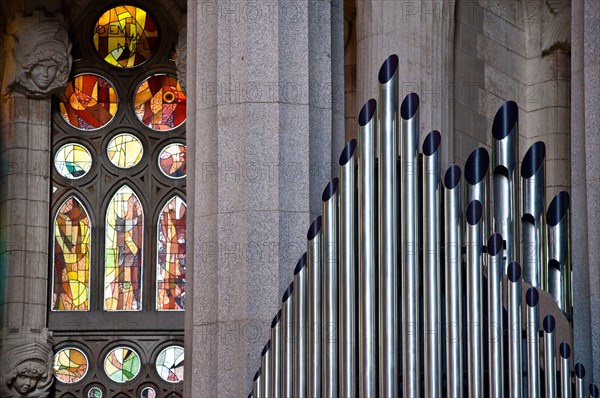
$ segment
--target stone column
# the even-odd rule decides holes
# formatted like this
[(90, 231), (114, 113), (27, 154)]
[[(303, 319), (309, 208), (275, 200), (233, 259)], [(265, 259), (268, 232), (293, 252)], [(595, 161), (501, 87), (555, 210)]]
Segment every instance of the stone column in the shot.
[(189, 102), (187, 118), (189, 230), (188, 258), (190, 262), (188, 281), (190, 299), (186, 311), (185, 338), (186, 356), (185, 397), (243, 397), (250, 392), (252, 377), (259, 366), (259, 355), (270, 334), (270, 322), (280, 306), (282, 292), (291, 280), (293, 267), (306, 248), (306, 233), (310, 222), (321, 210), (321, 194), (342, 148), (332, 148), (343, 136), (343, 129), (331, 130), (342, 121), (335, 112), (343, 100), (343, 90), (332, 90), (340, 81), (336, 65), (342, 65), (343, 59), (333, 35), (342, 30), (334, 25), (343, 23), (337, 3), (317, 1), (212, 1), (188, 0), (187, 43), (187, 89)]
[(50, 334), (46, 328), (46, 314), (48, 306), (49, 213), (51, 156), (51, 95), (61, 93), (67, 82), (71, 66), (70, 45), (62, 17), (46, 15), (44, 11), (34, 11), (31, 16), (16, 15), (8, 24), (4, 45), (6, 49), (1, 104), (0, 135), (0, 244), (0, 317), (2, 324), (0, 355), (3, 360), (0, 369), (0, 397), (47, 397), (53, 380), (51, 368), (52, 352)]

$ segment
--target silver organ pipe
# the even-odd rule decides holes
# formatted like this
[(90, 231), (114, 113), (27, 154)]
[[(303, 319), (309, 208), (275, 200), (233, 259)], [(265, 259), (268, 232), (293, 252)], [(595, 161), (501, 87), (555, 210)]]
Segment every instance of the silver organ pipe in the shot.
[(590, 396), (592, 398), (596, 398), (600, 397), (600, 393), (598, 387), (594, 384), (590, 384), (589, 388)]
[[(514, 102), (506, 102), (494, 117), (492, 159), (484, 147), (473, 150), (464, 165), (464, 185), (460, 166), (451, 164), (441, 176), (441, 133), (435, 130), (426, 136), (419, 154), (419, 96), (411, 92), (400, 103), (398, 57), (393, 54), (384, 63), (379, 72), (379, 102), (372, 98), (363, 105), (358, 117), (358, 137), (345, 145), (339, 160), (339, 179), (334, 176), (323, 192), (323, 214), (315, 219), (307, 232), (307, 251), (296, 264), (293, 280), (283, 295), (281, 308), (271, 323), (270, 339), (262, 350), (260, 366), (253, 379), (251, 397), (420, 397), (504, 397), (571, 397), (599, 396), (596, 385), (586, 385), (584, 364), (577, 363), (571, 373), (571, 340), (557, 344), (555, 339), (573, 334), (559, 332), (569, 325), (572, 312), (569, 196), (565, 191), (557, 194), (546, 210), (544, 165), (545, 143), (536, 141), (525, 154), (520, 167), (520, 186), (517, 182), (518, 107)], [(526, 292), (522, 305), (522, 289)]]

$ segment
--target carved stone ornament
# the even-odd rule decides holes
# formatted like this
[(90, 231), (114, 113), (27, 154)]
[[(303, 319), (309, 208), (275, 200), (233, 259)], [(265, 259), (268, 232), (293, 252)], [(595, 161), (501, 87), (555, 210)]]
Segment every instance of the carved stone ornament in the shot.
[(47, 16), (44, 11), (35, 11), (31, 16), (17, 15), (8, 23), (5, 52), (6, 66), (3, 84), (3, 94), (13, 91), (22, 93), (30, 98), (38, 99), (49, 98), (53, 94), (59, 95), (63, 92), (68, 80), (72, 62), (71, 47), (65, 22), (62, 16)]
[(187, 28), (185, 15), (183, 19), (183, 24), (179, 32), (178, 41), (176, 47), (176, 55), (177, 53), (176, 63), (178, 79), (182, 89), (185, 91), (186, 89), (187, 67)]
[(0, 357), (2, 361), (0, 365), (0, 398), (47, 398), (54, 379), (52, 372), (52, 348), (50, 335), (46, 329), (39, 333), (23, 332), (9, 333), (2, 336), (2, 346), (0, 350)]
[(542, 37), (542, 53), (547, 54), (557, 50), (569, 51), (571, 39), (571, 0), (544, 0), (546, 6), (544, 11)]

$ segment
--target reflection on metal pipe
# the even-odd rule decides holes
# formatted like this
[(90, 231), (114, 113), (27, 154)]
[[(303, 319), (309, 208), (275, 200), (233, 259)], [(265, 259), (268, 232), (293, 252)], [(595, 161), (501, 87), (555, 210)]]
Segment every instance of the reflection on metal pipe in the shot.
[[(461, 256), (462, 244), (461, 240), (462, 222), (460, 188), (461, 171), (459, 166), (453, 165), (447, 169), (444, 178), (444, 216), (445, 236), (444, 243), (445, 253), (446, 303), (446, 321), (447, 391), (447, 397), (463, 397), (463, 363), (462, 356), (463, 352), (462, 319), (462, 265)], [(433, 396), (437, 397), (441, 396), (441, 392)], [(437, 253), (435, 259), (439, 259)], [(441, 322), (439, 316), (437, 322)], [(429, 250), (426, 255), (430, 255)]]
[(467, 290), (466, 294), (467, 300), (467, 323), (468, 343), (467, 347), (468, 353), (468, 381), (469, 397), (475, 397), (479, 398), (484, 396), (483, 371), (483, 339), (482, 282), (482, 263), (483, 243), (482, 239), (483, 209), (480, 200), (471, 200), (468, 205), (466, 211), (467, 228), (466, 233), (466, 254)]
[(417, 94), (411, 93), (404, 98), (401, 107), (401, 163), (402, 167), (401, 186), (401, 198), (402, 272), (402, 337), (403, 345), (402, 349), (403, 363), (402, 369), (403, 379), (403, 397), (418, 398), (420, 394), (419, 381), (420, 377), (419, 354), (419, 292), (418, 286), (419, 276), (419, 246), (418, 199), (417, 156), (419, 137), (419, 98)]
[(340, 328), (339, 333), (340, 340), (339, 363), (339, 372), (340, 376), (339, 391), (339, 396), (351, 398), (357, 397), (358, 377), (357, 369), (358, 349), (356, 330), (357, 293), (356, 289), (357, 277), (357, 262), (355, 252), (357, 242), (356, 191), (356, 140), (351, 139), (345, 147), (340, 157), (340, 242), (339, 257), (340, 267), (339, 290), (340, 288), (339, 305)]
[(503, 322), (502, 317), (503, 309), (502, 278), (503, 272), (502, 249), (502, 237), (499, 233), (495, 233), (490, 236), (487, 244), (488, 258), (488, 321), (489, 340), (488, 344), (489, 348), (489, 397), (498, 398), (503, 397), (503, 338)]
[(561, 342), (559, 349), (561, 358), (560, 360), (561, 398), (572, 398), (571, 381), (571, 377), (570, 360), (571, 350), (569, 344), (565, 342)]
[(517, 242), (519, 242), (519, 230), (517, 226), (517, 175), (515, 171), (517, 162), (518, 124), (518, 108), (515, 102), (509, 100), (497, 112), (493, 122), (492, 131), (494, 140), (493, 149), (493, 174), (494, 208), (493, 231), (501, 234), (507, 243), (505, 253), (506, 261), (504, 265), (505, 269), (511, 262), (519, 259)]
[(375, 287), (376, 280), (375, 257), (376, 232), (375, 227), (375, 211), (376, 207), (375, 196), (375, 150), (376, 122), (373, 118), (376, 111), (377, 103), (372, 99), (365, 104), (360, 112), (358, 120), (359, 125), (358, 134), (359, 151), (358, 162), (359, 173), (358, 186), (358, 201), (359, 265), (359, 389), (361, 397), (375, 397), (377, 389), (376, 378), (376, 369), (377, 359), (376, 354), (375, 326), (377, 321), (376, 314), (377, 309)]
[(489, 165), (489, 156), (488, 151), (484, 148), (476, 148), (469, 156), (465, 164), (466, 197), (467, 203), (477, 199), (482, 207), (482, 221), (481, 232), (483, 237), (488, 237), (492, 234), (490, 211), (491, 213), (490, 198)]
[(535, 287), (531, 287), (526, 291), (527, 314), (527, 350), (528, 398), (540, 398), (540, 378), (539, 355), (539, 311), (538, 307), (539, 297), (538, 291)]
[(544, 337), (544, 353), (545, 387), (545, 398), (556, 398), (556, 372), (555, 349), (555, 320), (552, 315), (548, 315), (543, 319)]
[(259, 368), (257, 372), (255, 374), (253, 380), (253, 397), (256, 398), (263, 398), (262, 392), (261, 373), (261, 368)]
[[(423, 143), (423, 240), (424, 260), (423, 264), (424, 322), (424, 393), (426, 397), (436, 397), (441, 396), (441, 377), (442, 373), (441, 358), (441, 323), (440, 296), (441, 289), (440, 282), (440, 255), (439, 251), (440, 241), (440, 150), (441, 137), (439, 131), (433, 131), (428, 134)], [(452, 214), (453, 220), (456, 224), (457, 214)]]
[(272, 365), (271, 360), (271, 340), (269, 340), (264, 347), (261, 354), (261, 393), (264, 398), (273, 396), (273, 392), (271, 388), (271, 370)]
[(271, 323), (271, 339), (272, 347), (270, 351), (271, 359), (271, 372), (270, 379), (271, 383), (270, 390), (272, 393), (271, 397), (277, 398), (281, 397), (281, 383), (282, 361), (282, 344), (283, 346), (281, 327), (281, 321), (282, 312), (280, 309)]
[(522, 244), (521, 251), (523, 271), (523, 280), (537, 288), (546, 289), (546, 253), (545, 200), (545, 169), (544, 165), (545, 155), (545, 144), (540, 141), (533, 144), (524, 156), (521, 168), (521, 212)]
[(577, 363), (575, 366), (576, 384), (576, 398), (585, 398), (585, 376), (586, 372), (585, 367), (581, 363)]
[(308, 369), (306, 382), (307, 384), (307, 395), (310, 397), (316, 397), (321, 395), (321, 365), (322, 331), (323, 326), (322, 313), (322, 283), (323, 283), (321, 258), (322, 254), (322, 219), (320, 215), (312, 224), (307, 234), (308, 244), (307, 258), (308, 266), (308, 337), (307, 341), (308, 347), (308, 359), (307, 363)]
[(521, 341), (522, 328), (521, 319), (521, 268), (518, 262), (514, 261), (508, 266), (507, 273), (509, 282), (508, 285), (508, 300), (509, 344), (508, 354), (509, 358), (509, 386), (510, 396), (515, 398), (523, 396), (522, 381), (522, 364)]
[[(307, 310), (306, 306), (307, 300), (307, 257), (305, 253), (298, 262), (294, 271), (294, 316), (296, 332), (294, 350), (294, 387), (295, 397), (304, 397), (306, 393), (307, 357)], [(320, 225), (320, 216), (314, 221)]]
[(548, 238), (548, 258), (549, 262), (548, 277), (548, 289), (559, 306), (567, 316), (571, 320), (572, 308), (571, 277), (571, 272), (569, 238), (570, 221), (569, 210), (569, 194), (565, 191), (561, 191), (555, 196), (550, 205), (547, 212)]
[(590, 384), (589, 389), (591, 398), (598, 398), (600, 395), (600, 393), (598, 387), (594, 384)]
[(397, 160), (398, 146), (397, 142), (398, 110), (398, 59), (397, 55), (390, 55), (383, 64), (379, 72), (379, 143), (378, 147), (379, 169), (379, 309), (379, 371), (380, 375), (379, 396), (384, 397), (398, 397), (398, 373), (399, 369), (397, 325), (398, 313), (397, 304), (398, 300), (397, 249), (398, 224), (397, 209)]
[(322, 397), (333, 397), (338, 395), (338, 298), (338, 242), (339, 238), (338, 221), (338, 207), (339, 195), (338, 191), (339, 179), (335, 177), (326, 187), (322, 194), (323, 208), (323, 241), (322, 248), (323, 288), (323, 325), (324, 323), (322, 354)]
[(281, 395), (284, 398), (290, 398), (294, 397), (294, 355), (295, 333), (294, 316), (293, 295), (293, 283), (291, 283), (285, 292), (282, 299), (282, 314), (281, 318), (282, 338), (282, 361), (281, 384), (282, 384)]

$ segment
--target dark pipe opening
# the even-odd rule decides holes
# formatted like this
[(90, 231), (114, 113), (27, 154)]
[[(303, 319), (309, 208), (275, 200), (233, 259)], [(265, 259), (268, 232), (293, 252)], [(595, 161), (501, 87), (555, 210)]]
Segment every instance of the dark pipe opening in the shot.
[(408, 120), (412, 118), (416, 113), (419, 106), (419, 96), (415, 93), (409, 93), (404, 99), (401, 105), (401, 116), (404, 120)]
[(545, 150), (546, 150), (544, 142), (538, 141), (531, 146), (525, 155), (521, 167), (521, 176), (524, 178), (531, 178), (541, 166), (545, 158)]
[(321, 216), (318, 216), (313, 222), (310, 227), (307, 234), (307, 240), (310, 240), (314, 239), (319, 232), (321, 228), (322, 218)]
[(493, 136), (496, 140), (500, 140), (506, 137), (513, 129), (517, 123), (518, 119), (518, 108), (517, 104), (513, 101), (508, 101), (503, 104), (497, 112), (494, 118), (492, 129)]
[(548, 225), (552, 227), (556, 226), (564, 217), (569, 207), (569, 194), (565, 191), (561, 191), (554, 197), (547, 211), (546, 217)]
[(521, 267), (519, 263), (515, 261), (514, 261), (510, 263), (508, 267), (507, 272), (508, 277), (511, 282), (518, 282), (521, 276)]
[(363, 106), (359, 114), (358, 122), (360, 127), (367, 125), (371, 120), (376, 111), (377, 107), (377, 101), (374, 99), (369, 99)]
[(306, 265), (307, 261), (307, 253), (305, 252), (301, 257), (297, 263), (297, 264), (294, 270), (294, 275), (298, 274), (304, 267)]
[(472, 200), (468, 205), (466, 211), (466, 216), (467, 222), (471, 225), (475, 225), (481, 221), (483, 209), (480, 201), (476, 200)]
[(355, 139), (351, 139), (345, 146), (340, 156), (339, 161), (339, 165), (342, 166), (346, 165), (348, 162), (352, 157), (353, 156), (356, 149), (357, 140)]
[(527, 305), (531, 307), (535, 307), (537, 304), (539, 300), (539, 294), (536, 288), (535, 287), (531, 287), (527, 290), (526, 295), (526, 299)]
[(453, 189), (459, 184), (461, 177), (461, 170), (459, 166), (454, 164), (450, 166), (447, 170), (445, 174), (444, 180), (444, 184), (447, 189)]
[(275, 316), (272, 321), (271, 326), (271, 328), (275, 327), (280, 320), (281, 316), (281, 310), (278, 310), (277, 314)]
[(555, 320), (553, 316), (552, 315), (548, 315), (544, 318), (543, 323), (543, 327), (546, 333), (551, 333), (554, 331), (555, 325)]
[(399, 58), (396, 54), (392, 54), (384, 61), (379, 71), (378, 77), (380, 84), (384, 84), (388, 82), (392, 77), (396, 71), (398, 67)]
[(285, 302), (291, 295), (293, 291), (293, 281), (288, 287), (284, 293), (282, 300), (282, 302)]
[(484, 178), (488, 171), (489, 165), (489, 156), (488, 151), (484, 148), (476, 148), (469, 156), (466, 162), (465, 167), (465, 178), (470, 185), (474, 185), (480, 182)]
[(329, 200), (334, 195), (337, 190), (339, 183), (339, 178), (335, 177), (328, 183), (324, 190), (322, 194), (322, 201), (325, 202)]
[(488, 254), (492, 256), (495, 256), (499, 254), (503, 247), (503, 242), (501, 234), (497, 233), (493, 233), (489, 238), (487, 246)]

